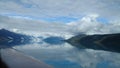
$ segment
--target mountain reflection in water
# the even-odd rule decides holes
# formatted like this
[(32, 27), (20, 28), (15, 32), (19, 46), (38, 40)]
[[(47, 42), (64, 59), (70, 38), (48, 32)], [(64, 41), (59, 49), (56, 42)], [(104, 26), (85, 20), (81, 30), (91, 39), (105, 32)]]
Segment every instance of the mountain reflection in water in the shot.
[(23, 46), (19, 46), (13, 47), (25, 53), (26, 54), (27, 54), (36, 58), (39, 60), (43, 60), (42, 61), (55, 67), (56, 68), (111, 68), (116, 67), (114, 68), (119, 68), (120, 64), (120, 55), (119, 53), (104, 51), (97, 50), (87, 49), (77, 49), (76, 47), (69, 45), (71, 44), (65, 43), (61, 45), (54, 45), (46, 44), (48, 45), (41, 44), (27, 45)]
[[(43, 40), (39, 41), (43, 43), (31, 43), (31, 36), (25, 36), (24, 34), (24, 37), (21, 34), (20, 37), (22, 36), (22, 38), (27, 37), (29, 37), (28, 42), (29, 43), (24, 43), (24, 40), (23, 39), (18, 39), (18, 41), (21, 41), (22, 40), (22, 42), (18, 44), (16, 43), (14, 44), (15, 41), (7, 42), (12, 44), (10, 46), (11, 46), (15, 49), (20, 51), (23, 52), (23, 53), (33, 57), (50, 65), (51, 65), (56, 68), (119, 68), (120, 66), (120, 54), (115, 52), (105, 51), (104, 52), (101, 48), (101, 50), (97, 50), (84, 48), (78, 48), (75, 46), (68, 43), (64, 41), (63, 40), (65, 39), (58, 37), (50, 37), (42, 39)], [(8, 37), (5, 37), (3, 38), (7, 41), (10, 40), (8, 41), (12, 40)], [(0, 43), (5, 44), (2, 42), (6, 42), (4, 41), (0, 42)], [(15, 38), (17, 37), (12, 37)], [(13, 36), (12, 34), (11, 36)], [(6, 46), (8, 46), (7, 44)], [(11, 47), (7, 47), (9, 48)]]

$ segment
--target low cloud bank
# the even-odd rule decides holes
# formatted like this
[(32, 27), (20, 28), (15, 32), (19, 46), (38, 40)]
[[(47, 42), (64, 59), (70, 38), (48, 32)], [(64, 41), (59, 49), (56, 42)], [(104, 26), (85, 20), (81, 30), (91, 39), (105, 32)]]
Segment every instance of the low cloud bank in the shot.
[(114, 33), (120, 33), (120, 25), (119, 21), (116, 21), (112, 22), (112, 21), (108, 23), (102, 23), (98, 21), (97, 22), (97, 17), (98, 19), (99, 15), (93, 14), (91, 15), (87, 15), (85, 16), (81, 19), (77, 21), (68, 23), (67, 24), (65, 23), (52, 23), (40, 21), (31, 20), (19, 18), (15, 18), (3, 16), (0, 16), (0, 26), (1, 30), (3, 28), (11, 30), (17, 32), (22, 31), (27, 33), (36, 34), (45, 33), (43, 32), (47, 33), (51, 34), (51, 33), (63, 35), (74, 35), (82, 33), (89, 34), (99, 34)]

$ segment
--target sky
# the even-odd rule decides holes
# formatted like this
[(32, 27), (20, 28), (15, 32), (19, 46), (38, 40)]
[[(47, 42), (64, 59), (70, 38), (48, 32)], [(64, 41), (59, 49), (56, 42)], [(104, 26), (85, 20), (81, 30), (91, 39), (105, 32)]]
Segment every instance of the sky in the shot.
[(28, 17), (29, 18), (39, 19), (51, 21), (63, 22), (67, 22), (74, 21), (81, 18), (82, 17), (86, 15), (93, 14), (98, 14), (100, 18), (99, 20), (107, 21), (105, 20), (110, 19), (116, 20), (114, 19), (119, 19), (120, 15), (119, 10), (120, 12), (120, 0), (0, 0), (0, 13), (1, 15), (14, 16)]
[[(120, 20), (119, 19), (120, 15), (119, 10), (120, 12), (120, 0), (0, 0), (0, 18), (1, 16), (0, 22), (1, 20), (0, 26), (1, 26), (0, 28), (20, 28), (19, 26), (14, 26), (19, 24), (23, 26), (24, 25), (26, 24), (26, 25), (23, 30), (32, 26), (29, 26), (30, 23), (33, 25), (37, 24), (36, 25), (35, 27), (29, 30), (35, 30), (33, 31), (40, 29), (40, 26), (41, 26), (44, 21), (44, 26), (46, 23), (46, 27), (56, 31), (60, 30), (62, 33), (62, 31), (66, 32), (66, 30), (69, 32), (73, 33), (71, 34), (84, 33), (118, 33), (120, 32), (119, 28), (120, 24), (119, 25)], [(48, 23), (52, 23), (50, 25), (52, 26), (49, 27)], [(9, 19), (11, 21), (5, 20), (9, 18)], [(38, 21), (41, 22), (42, 22), (42, 23), (38, 23)], [(53, 27), (52, 25), (56, 26), (57, 27)], [(35, 20), (31, 22), (30, 21), (32, 20)], [(14, 25), (13, 23), (14, 21)], [(29, 24), (27, 24), (28, 22)], [(11, 23), (11, 27), (10, 25)], [(55, 24), (56, 23), (58, 24)]]

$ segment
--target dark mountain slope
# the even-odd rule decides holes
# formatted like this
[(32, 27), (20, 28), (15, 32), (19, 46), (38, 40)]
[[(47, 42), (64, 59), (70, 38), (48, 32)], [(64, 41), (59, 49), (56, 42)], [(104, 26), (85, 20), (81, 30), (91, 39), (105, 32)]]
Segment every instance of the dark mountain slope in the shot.
[(120, 52), (120, 33), (116, 34), (112, 34), (98, 35), (78, 35), (67, 40), (67, 42), (68, 42), (74, 46), (81, 48), (86, 48), (99, 50), (103, 50), (116, 52)]
[(0, 45), (7, 45), (11, 46), (24, 44), (29, 43), (30, 43), (31, 37), (32, 36), (29, 36), (25, 35), (12, 32), (5, 29), (1, 29), (0, 32)]

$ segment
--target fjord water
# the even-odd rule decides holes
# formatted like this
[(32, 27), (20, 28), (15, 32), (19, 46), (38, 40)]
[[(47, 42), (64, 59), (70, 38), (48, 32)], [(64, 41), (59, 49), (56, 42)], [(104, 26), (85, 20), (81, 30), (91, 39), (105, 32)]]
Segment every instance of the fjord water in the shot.
[[(61, 43), (60, 40), (48, 39), (49, 40), (46, 40), (50, 42), (42, 41), (39, 43), (28, 44), (20, 46), (16, 46), (12, 47), (14, 48), (25, 54), (26, 54), (46, 63), (53, 66), (55, 68), (119, 68), (120, 66), (120, 54), (118, 53), (106, 51), (100, 50), (86, 49), (74, 47), (75, 46), (71, 45), (70, 44), (65, 42)], [(51, 43), (52, 41), (52, 45)]]

